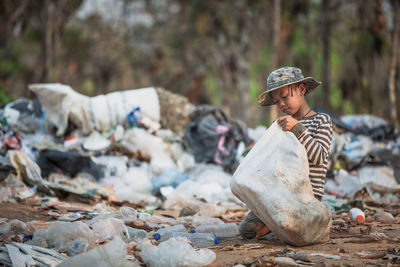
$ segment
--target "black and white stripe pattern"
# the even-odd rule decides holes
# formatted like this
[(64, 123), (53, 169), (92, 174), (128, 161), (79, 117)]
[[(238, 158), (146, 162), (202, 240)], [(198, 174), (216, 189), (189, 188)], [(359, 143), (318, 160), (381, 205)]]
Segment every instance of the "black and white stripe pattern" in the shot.
[(322, 198), (324, 192), (324, 188), (327, 169), (329, 151), (332, 139), (332, 123), (329, 115), (322, 113), (318, 113), (312, 116), (299, 119), (299, 123), (291, 130), (302, 144), (304, 146), (308, 156), (310, 173), (309, 175), (314, 194), (318, 199)]

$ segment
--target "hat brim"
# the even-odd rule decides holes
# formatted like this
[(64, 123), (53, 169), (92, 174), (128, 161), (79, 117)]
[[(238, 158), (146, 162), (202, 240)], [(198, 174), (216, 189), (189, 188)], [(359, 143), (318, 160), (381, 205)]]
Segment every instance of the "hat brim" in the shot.
[(306, 95), (321, 84), (321, 82), (312, 77), (306, 77), (302, 79), (294, 82), (293, 82), (282, 85), (265, 91), (259, 95), (258, 100), (259, 105), (262, 106), (267, 106), (274, 105), (275, 103), (271, 97), (269, 93), (276, 90), (289, 85), (300, 83), (305, 83), (306, 85), (307, 90), (304, 95)]

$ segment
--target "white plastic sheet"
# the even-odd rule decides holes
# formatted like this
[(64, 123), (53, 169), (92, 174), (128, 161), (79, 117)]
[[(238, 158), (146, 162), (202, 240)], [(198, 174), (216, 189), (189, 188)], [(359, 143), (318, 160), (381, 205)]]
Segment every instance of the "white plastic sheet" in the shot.
[(240, 199), (270, 228), (275, 235), (287, 243), (298, 246), (308, 245), (327, 241), (329, 237), (329, 231), (331, 223), (331, 214), (323, 204), (314, 198), (309, 176), (308, 161), (305, 149), (291, 132), (284, 132), (279, 125), (275, 122), (255, 145), (242, 162), (234, 174), (231, 183), (232, 192)]
[(171, 267), (198, 266), (204, 266), (209, 264), (213, 262), (216, 258), (216, 254), (212, 251), (208, 249), (201, 249), (196, 251), (191, 245), (185, 242), (178, 240), (174, 238), (170, 238), (170, 239), (162, 243), (158, 246), (154, 246), (150, 244), (144, 244), (141, 249), (141, 256), (144, 262), (151, 267), (162, 267), (167, 266)]

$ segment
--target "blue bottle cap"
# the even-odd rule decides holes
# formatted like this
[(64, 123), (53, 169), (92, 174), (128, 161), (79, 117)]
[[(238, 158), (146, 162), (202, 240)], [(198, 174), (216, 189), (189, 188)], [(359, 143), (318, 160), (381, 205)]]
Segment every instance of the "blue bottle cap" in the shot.
[(221, 243), (220, 242), (220, 239), (217, 237), (214, 238), (214, 243), (217, 244)]
[(154, 239), (158, 241), (161, 237), (159, 233), (156, 233), (153, 235)]
[(196, 231), (197, 230), (193, 229), (189, 232), (192, 233), (196, 233)]

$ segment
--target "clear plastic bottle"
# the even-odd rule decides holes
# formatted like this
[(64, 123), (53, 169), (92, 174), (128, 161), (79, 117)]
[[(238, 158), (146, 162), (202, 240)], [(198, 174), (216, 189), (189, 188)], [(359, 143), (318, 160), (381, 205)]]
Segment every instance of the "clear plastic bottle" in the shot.
[(229, 237), (233, 237), (237, 235), (238, 233), (238, 228), (236, 224), (234, 223), (225, 223), (227, 224), (211, 225), (201, 225), (199, 226), (195, 229), (196, 233), (210, 233), (219, 238)]
[(365, 221), (365, 215), (363, 211), (358, 208), (352, 208), (351, 210), (350, 208), (349, 214), (351, 218), (353, 221), (357, 221), (360, 222)]
[(161, 242), (169, 239), (172, 233), (177, 232), (184, 232), (186, 233), (187, 231), (184, 225), (183, 224), (179, 224), (171, 227), (165, 228), (160, 229), (153, 235), (154, 239)]
[(194, 216), (193, 219), (192, 224), (195, 226), (206, 225), (210, 225), (223, 224), (223, 221), (218, 218), (206, 217), (198, 216)]
[(147, 232), (141, 229), (134, 228), (127, 226), (128, 231), (130, 239), (134, 241), (139, 243), (144, 239), (148, 237), (148, 236)]
[(209, 247), (214, 245), (219, 244), (220, 241), (218, 237), (216, 237), (209, 233), (191, 233), (175, 232), (171, 234), (171, 238), (177, 238), (181, 237), (186, 238), (188, 239), (193, 247)]
[(66, 251), (69, 256), (74, 256), (83, 252), (87, 250), (89, 246), (89, 241), (85, 238), (78, 238), (66, 244)]

